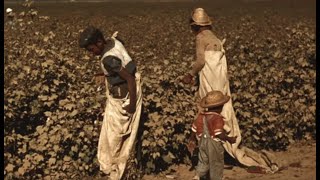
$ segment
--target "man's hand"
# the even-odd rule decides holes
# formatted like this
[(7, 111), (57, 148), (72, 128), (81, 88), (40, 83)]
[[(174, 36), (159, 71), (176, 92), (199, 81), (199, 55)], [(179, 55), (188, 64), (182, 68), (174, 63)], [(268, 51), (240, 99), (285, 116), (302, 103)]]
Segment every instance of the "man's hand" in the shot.
[(227, 139), (230, 144), (234, 144), (236, 142), (237, 136), (233, 137), (228, 137)]
[(126, 110), (127, 113), (132, 114), (134, 113), (136, 109), (135, 105), (132, 105), (130, 104), (126, 106), (122, 109)]
[(98, 85), (104, 85), (105, 81), (105, 76), (103, 75), (95, 75), (94, 79), (95, 77), (95, 83)]
[(192, 140), (190, 140), (187, 146), (188, 150), (192, 155), (193, 153), (193, 152), (196, 146), (196, 142)]
[(182, 82), (185, 84), (191, 84), (193, 80), (193, 79), (192, 75), (188, 73), (189, 74), (187, 74), (183, 77)]

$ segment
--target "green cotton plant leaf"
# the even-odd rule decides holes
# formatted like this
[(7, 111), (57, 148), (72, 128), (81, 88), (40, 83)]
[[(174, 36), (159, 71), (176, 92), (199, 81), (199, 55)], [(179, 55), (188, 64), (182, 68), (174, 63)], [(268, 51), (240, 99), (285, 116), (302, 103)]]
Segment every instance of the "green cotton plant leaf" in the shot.
[(255, 135), (253, 135), (254, 139), (259, 140), (261, 138), (259, 136)]
[(22, 146), (23, 147), (18, 149), (18, 153), (22, 153), (23, 154), (27, 152), (27, 145), (25, 144)]
[(263, 120), (259, 118), (255, 117), (253, 119), (253, 123), (256, 124), (260, 124), (258, 123), (263, 122)]
[(85, 135), (85, 133), (84, 132), (80, 132), (79, 137), (84, 137)]
[(171, 151), (170, 153), (169, 151), (168, 155), (170, 158), (175, 159), (176, 158)]
[(50, 101), (48, 102), (44, 102), (44, 105), (48, 105), (46, 106), (51, 107), (54, 103), (54, 101)]
[(82, 158), (86, 157), (85, 156), (85, 154), (81, 152), (80, 154), (79, 152), (79, 157)]
[(81, 98), (79, 101), (80, 104), (83, 105), (84, 105), (86, 101), (85, 98)]
[(71, 103), (64, 105), (64, 108), (67, 110), (71, 110), (76, 107), (76, 105), (72, 103)]
[(154, 121), (160, 121), (158, 120), (162, 117), (156, 112), (155, 113), (149, 114), (150, 119), (152, 119)]
[(161, 157), (163, 158), (162, 159), (167, 163), (172, 163), (172, 159), (169, 155), (165, 155)]
[(62, 118), (66, 117), (69, 112), (67, 111), (62, 111), (58, 113), (58, 119), (62, 119)]
[(60, 81), (55, 79), (54, 78), (53, 82), (55, 85), (59, 85), (60, 83)]
[(67, 156), (64, 156), (63, 161), (67, 162), (70, 161), (71, 161), (71, 157)]
[(142, 146), (147, 147), (150, 145), (150, 141), (147, 140), (143, 140), (142, 142)]
[(72, 117), (78, 114), (78, 110), (73, 110), (70, 114), (69, 116)]
[(160, 153), (158, 152), (156, 152), (152, 154), (153, 159), (158, 159), (156, 158), (160, 157)]
[(152, 170), (156, 168), (155, 167), (154, 163), (153, 163), (150, 161), (148, 161), (147, 164), (147, 168), (152, 169)]
[(160, 139), (158, 141), (157, 139), (157, 144), (160, 146), (165, 146), (166, 144), (164, 140)]
[(50, 117), (52, 114), (52, 112), (47, 111), (43, 113), (46, 115), (44, 116)]
[(48, 161), (48, 165), (51, 166), (56, 164), (56, 158), (50, 158)]
[(76, 146), (72, 146), (71, 149), (72, 151), (77, 152), (78, 152), (78, 147)]
[(44, 131), (43, 126), (38, 126), (37, 125), (36, 130), (39, 134), (42, 134)]
[(71, 102), (67, 99), (63, 99), (65, 100), (60, 100), (59, 102), (59, 106), (64, 106), (68, 103)]
[(26, 171), (25, 167), (22, 167), (18, 168), (18, 171), (19, 175), (23, 176), (24, 175)]
[(249, 112), (243, 112), (242, 115), (247, 118), (251, 117), (251, 113)]
[(31, 70), (31, 67), (29, 66), (24, 66), (23, 69), (27, 74), (29, 74)]
[(35, 154), (34, 160), (38, 163), (41, 161), (45, 160), (44, 159), (43, 155), (37, 154), (36, 156)]
[(49, 98), (48, 100), (50, 101), (54, 100), (58, 98), (58, 95), (56, 94), (52, 94)]
[(60, 149), (61, 148), (57, 145), (55, 145), (54, 144), (53, 149), (54, 152), (58, 152)]
[(31, 164), (29, 160), (28, 159), (24, 159), (24, 163), (23, 163), (22, 167), (24, 167), (24, 169), (28, 169), (26, 170), (30, 169)]
[(38, 98), (42, 101), (47, 101), (48, 100), (48, 96), (44, 95), (40, 95)]
[(15, 166), (13, 164), (9, 164), (5, 167), (5, 171), (8, 172), (13, 172)]
[(307, 108), (314, 114), (316, 111), (316, 107), (317, 106), (313, 105)]
[(238, 87), (242, 84), (241, 83), (240, 81), (234, 81), (233, 84)]

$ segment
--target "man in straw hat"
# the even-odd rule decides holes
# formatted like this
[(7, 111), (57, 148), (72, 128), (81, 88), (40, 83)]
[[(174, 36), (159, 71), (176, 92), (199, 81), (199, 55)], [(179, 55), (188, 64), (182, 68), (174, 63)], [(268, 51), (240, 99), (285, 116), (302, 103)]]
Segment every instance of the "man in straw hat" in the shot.
[(192, 32), (196, 35), (196, 61), (193, 65), (192, 68), (183, 79), (183, 82), (187, 84), (192, 82), (192, 78), (197, 75), (201, 71), (205, 64), (205, 52), (208, 51), (220, 51), (221, 49), (221, 41), (216, 37), (212, 31), (212, 22), (209, 16), (205, 13), (204, 9), (200, 8), (196, 8), (193, 12), (190, 20), (190, 24)]
[(118, 180), (122, 177), (131, 150), (135, 141), (136, 136), (140, 119), (142, 103), (142, 94), (140, 80), (140, 75), (136, 70), (136, 66), (123, 45), (116, 37), (118, 33), (116, 33), (110, 38), (105, 39), (101, 31), (93, 26), (88, 26), (80, 35), (79, 43), (81, 48), (84, 48), (95, 55), (99, 55), (102, 56), (100, 63), (103, 74), (99, 79), (105, 79), (107, 100), (105, 109), (103, 122), (100, 134), (98, 146), (98, 159), (101, 171), (108, 175), (110, 180)]
[(220, 114), (222, 110), (225, 103), (229, 101), (230, 97), (222, 94), (222, 92), (218, 91), (211, 91), (201, 100), (200, 104), (202, 108), (207, 109), (200, 113), (194, 122), (192, 126), (192, 130), (193, 132), (190, 138), (190, 141), (188, 145), (188, 150), (192, 153), (195, 147), (196, 137), (199, 139), (199, 151), (198, 155), (199, 161), (196, 170), (198, 176), (202, 179), (206, 176), (209, 171), (210, 180), (221, 180), (223, 176), (224, 158), (224, 149), (222, 144), (225, 140), (232, 144), (236, 142), (236, 137), (231, 137), (227, 136), (225, 130), (223, 129), (224, 123), (223, 116)]
[[(193, 66), (192, 69), (182, 80), (186, 84), (193, 82), (193, 77), (199, 74), (199, 87), (198, 94), (200, 99), (205, 97), (208, 92), (215, 90), (217, 90), (231, 97), (227, 69), (227, 62), (223, 45), (225, 40), (221, 41), (212, 33), (211, 28), (212, 21), (203, 8), (196, 8), (192, 13), (190, 21), (191, 30), (196, 34), (196, 61)], [(236, 142), (232, 144), (228, 142), (224, 143), (223, 145), (225, 149), (232, 157), (236, 159), (242, 164), (246, 166), (258, 166), (264, 168), (270, 172), (274, 172), (278, 170), (278, 166), (270, 158), (265, 155), (257, 153), (245, 147), (241, 148), (238, 147), (241, 141), (241, 133), (239, 127), (237, 118), (236, 118), (231, 99), (224, 105), (224, 107), (221, 114), (224, 118), (225, 123), (224, 128), (231, 136), (236, 136), (237, 138)], [(200, 110), (201, 112), (202, 107), (198, 106)]]

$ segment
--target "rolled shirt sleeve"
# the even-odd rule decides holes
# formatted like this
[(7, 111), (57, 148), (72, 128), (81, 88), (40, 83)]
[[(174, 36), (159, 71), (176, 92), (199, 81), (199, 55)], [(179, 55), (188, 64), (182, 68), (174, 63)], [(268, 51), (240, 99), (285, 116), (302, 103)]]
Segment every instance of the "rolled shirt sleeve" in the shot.
[(201, 114), (200, 113), (194, 121), (191, 128), (193, 132), (200, 134), (202, 133), (203, 129), (203, 120), (204, 116)]
[(192, 126), (191, 130), (196, 133), (197, 131), (197, 126), (196, 128), (195, 124), (192, 124)]
[(114, 56), (106, 56), (102, 61), (104, 67), (108, 72), (108, 73), (112, 74), (117, 73), (121, 70), (122, 67), (122, 63), (120, 59)]

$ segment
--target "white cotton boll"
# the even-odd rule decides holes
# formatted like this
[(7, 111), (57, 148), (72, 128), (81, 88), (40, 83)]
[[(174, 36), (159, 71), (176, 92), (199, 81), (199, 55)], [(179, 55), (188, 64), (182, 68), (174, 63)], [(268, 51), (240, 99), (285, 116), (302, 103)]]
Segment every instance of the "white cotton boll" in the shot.
[(9, 13), (13, 11), (11, 8), (7, 8), (6, 11), (6, 13)]

